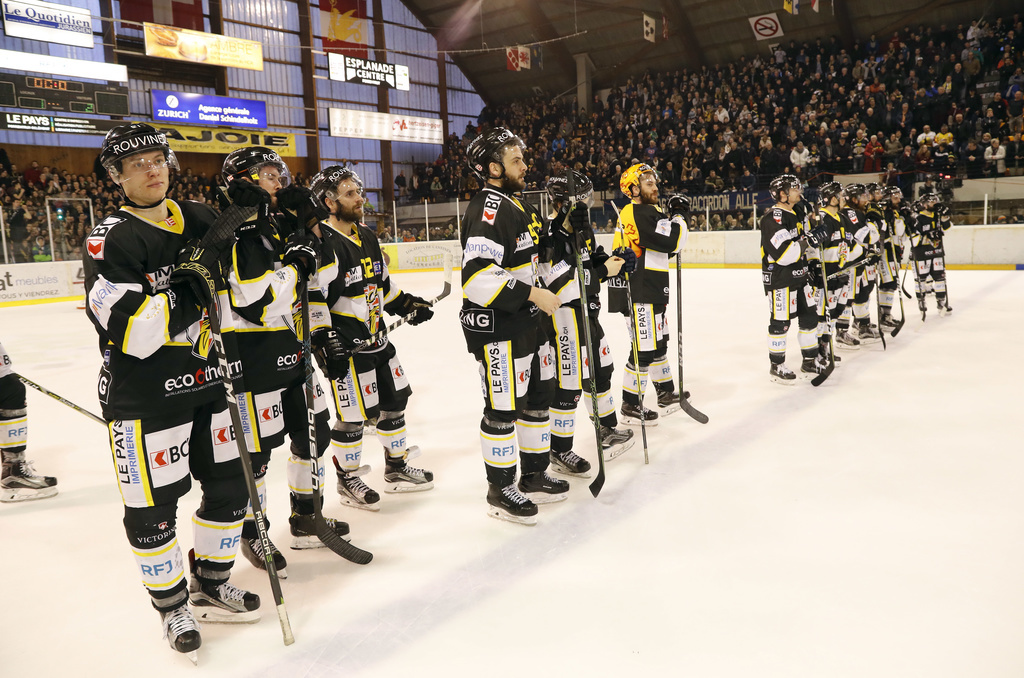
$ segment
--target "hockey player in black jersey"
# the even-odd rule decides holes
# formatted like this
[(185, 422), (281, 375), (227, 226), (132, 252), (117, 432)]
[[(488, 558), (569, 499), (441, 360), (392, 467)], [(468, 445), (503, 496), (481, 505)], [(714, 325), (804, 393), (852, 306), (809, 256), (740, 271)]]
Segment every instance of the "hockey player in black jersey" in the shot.
[[(468, 349), (479, 363), (485, 404), (479, 432), (488, 485), (489, 516), (525, 524), (536, 524), (537, 504), (565, 500), (569, 482), (548, 476), (550, 441), (549, 413), (555, 386), (554, 361), (549, 337), (550, 319), (541, 319), (540, 314), (552, 315), (561, 304), (556, 294), (544, 288), (539, 277), (539, 244), (544, 228), (541, 216), (533, 206), (515, 196), (524, 189), (527, 166), (523, 156), (525, 146), (520, 138), (505, 128), (492, 128), (474, 139), (467, 148), (468, 166), (484, 183), (484, 188), (471, 199), (462, 222), (463, 263), (462, 268), (463, 305), (459, 316)], [(516, 477), (520, 464), (523, 474), (517, 486)]]
[(857, 267), (851, 277), (853, 286), (852, 296), (853, 336), (862, 344), (879, 342), (881, 338), (879, 330), (871, 324), (870, 311), (870, 299), (878, 274), (878, 263), (881, 250), (881, 233), (883, 218), (881, 211), (871, 203), (871, 194), (866, 185), (854, 183), (846, 185), (844, 192), (846, 203), (845, 213), (852, 226), (855, 239), (864, 249), (868, 255), (863, 264)]
[(325, 251), (335, 258), (338, 264), (335, 273), (320, 272), (320, 289), (311, 295), (311, 301), (324, 302), (329, 313), (329, 325), (313, 330), (312, 343), (321, 367), (330, 379), (337, 417), (329, 441), (338, 478), (338, 490), (343, 505), (377, 512), (380, 495), (366, 485), (361, 477), (371, 468), (361, 463), (364, 422), (377, 419), (376, 431), (385, 455), (384, 491), (390, 493), (425, 491), (433, 488), (433, 472), (409, 465), (408, 460), (419, 448), (407, 444), (405, 409), (412, 390), (393, 344), (385, 334), (352, 356), (347, 351), (386, 329), (384, 312), (403, 316), (416, 313), (410, 324), (417, 325), (430, 319), (434, 313), (424, 299), (400, 290), (390, 277), (375, 232), (362, 223), (364, 198), (362, 181), (352, 169), (335, 165), (322, 170), (311, 181), (311, 190), (330, 215), (320, 225)]
[(898, 207), (903, 194), (898, 187), (878, 187), (876, 194), (878, 208), (882, 215), (881, 249), (878, 269), (879, 273), (878, 295), (879, 313), (878, 324), (881, 332), (892, 332), (897, 326), (897, 322), (893, 317), (891, 311), (894, 302), (899, 292), (899, 278), (900, 261), (896, 245), (905, 235), (905, 222)]
[[(322, 209), (307, 188), (293, 184), (288, 167), (276, 152), (264, 147), (247, 147), (230, 153), (223, 163), (222, 175), (228, 187), (227, 195), (236, 205), (261, 207), (258, 219), (239, 228), (233, 249), (227, 278), (230, 290), (231, 324), (236, 337), (248, 389), (252, 395), (259, 449), (250, 456), (264, 516), (267, 509), (265, 478), (273, 450), (283, 445), (287, 436), (291, 442), (287, 469), (291, 511), (289, 522), (293, 550), (324, 547), (315, 532), (312, 481), (301, 341), (296, 337), (296, 318), (302, 317), (299, 305), (301, 285), (316, 287), (320, 272), (337, 268), (332, 256), (321, 257), (317, 225)], [(251, 505), (242, 529), (241, 554), (258, 569), (267, 568)], [(323, 391), (318, 382), (314, 385), (318, 459), (327, 448), (330, 440), (329, 416)], [(273, 543), (269, 544), (279, 577), (287, 578), (286, 560)], [(329, 328), (327, 308), (322, 303), (311, 309), (310, 320)], [(311, 220), (312, 230), (296, 230), (296, 210), (307, 205), (300, 218)], [(327, 517), (327, 523), (342, 537), (350, 532), (347, 524)]]
[(795, 176), (783, 175), (770, 182), (769, 192), (775, 203), (760, 219), (763, 286), (770, 303), (770, 314), (768, 326), (768, 342), (770, 366), (770, 378), (777, 383), (790, 384), (795, 382), (797, 374), (785, 365), (788, 332), (793, 318), (797, 317), (799, 329), (798, 337), (802, 358), (802, 372), (808, 375), (816, 374), (825, 365), (818, 352), (818, 313), (814, 289), (809, 283), (809, 269), (805, 254), (809, 244), (818, 245), (816, 238), (810, 234), (801, 235), (800, 221), (793, 209), (801, 199), (802, 186)]
[[(633, 431), (617, 428), (617, 417), (611, 389), (613, 362), (610, 349), (599, 321), (601, 281), (616, 276), (626, 262), (620, 256), (610, 256), (596, 240), (590, 221), (589, 206), (593, 198), (591, 179), (573, 169), (576, 209), (569, 210), (568, 184), (565, 175), (549, 178), (546, 188), (554, 208), (548, 226), (550, 255), (542, 257), (541, 274), (546, 287), (558, 295), (561, 305), (552, 316), (556, 340), (555, 346), (557, 387), (551, 409), (551, 465), (555, 472), (586, 477), (591, 464), (573, 451), (575, 415), (582, 391), (589, 391), (589, 379), (595, 366), (602, 446), (606, 460), (614, 459), (632, 446)], [(585, 348), (584, 319), (576, 263), (577, 241), (583, 245), (580, 255), (584, 270), (591, 340), (598, 354), (596, 361)], [(591, 398), (585, 398), (586, 408), (592, 409)]]
[[(826, 275), (831, 276), (824, 285), (828, 292), (827, 299), (823, 299), (822, 320), (827, 324), (819, 330), (819, 353), (826, 360), (831, 350), (833, 336), (838, 340), (836, 325), (850, 303), (851, 286), (848, 273), (837, 273), (863, 256), (863, 248), (855, 239), (848, 220), (842, 212), (844, 198), (842, 185), (836, 182), (827, 182), (819, 188), (818, 199), (819, 203), (818, 224), (822, 236), (818, 246)], [(847, 341), (855, 342), (854, 347), (860, 344), (856, 339), (845, 337)], [(839, 361), (839, 356), (833, 356), (834, 360)]]
[[(189, 600), (200, 619), (209, 622), (253, 622), (259, 619), (259, 597), (228, 582), (238, 545), (248, 498), (218, 365), (211, 351), (209, 320), (204, 309), (210, 306), (221, 253), (216, 247), (196, 248), (196, 244), (217, 216), (204, 204), (166, 200), (171, 174), (179, 165), (164, 136), (147, 124), (133, 123), (116, 127), (106, 135), (98, 161), (124, 194), (125, 205), (96, 226), (86, 239), (84, 262), (87, 314), (97, 330), (102, 361), (97, 392), (108, 427), (116, 475), (124, 506), (124, 526), (143, 582), (162, 618), (165, 634), (173, 649), (193, 653), (202, 642)], [(191, 487), (191, 475), (200, 482), (204, 496), (193, 518), (194, 548), (191, 583), (187, 582), (185, 561), (176, 538), (177, 502)]]
[[(670, 200), (670, 216), (659, 207), (658, 175), (653, 168), (640, 162), (625, 170), (620, 178), (620, 190), (632, 201), (620, 210), (614, 243), (616, 250), (629, 247), (637, 257), (636, 268), (630, 275), (628, 296), (624, 285), (608, 283), (609, 309), (626, 317), (633, 346), (624, 371), (621, 412), (623, 424), (638, 425), (642, 416), (650, 426), (656, 425), (659, 414), (643, 407), (642, 399), (649, 376), (653, 379), (659, 408), (664, 412), (675, 411), (680, 405), (667, 355), (668, 345), (668, 328), (665, 315), (669, 299), (669, 258), (685, 245), (687, 234), (687, 225), (680, 209), (672, 210), (673, 199), (681, 204), (686, 199), (675, 196)], [(634, 364), (635, 353), (639, 364)]]
[(56, 477), (36, 475), (32, 462), (25, 459), (28, 434), (26, 387), (13, 371), (11, 359), (0, 343), (0, 463), (2, 467), (0, 474), (0, 502), (17, 502), (52, 497), (58, 493)]
[(922, 196), (916, 205), (913, 223), (909, 227), (913, 261), (916, 268), (916, 295), (923, 318), (926, 313), (926, 295), (934, 292), (940, 317), (948, 315), (953, 311), (947, 302), (943, 234), (951, 225), (950, 212), (949, 207), (940, 203), (939, 196), (933, 192)]

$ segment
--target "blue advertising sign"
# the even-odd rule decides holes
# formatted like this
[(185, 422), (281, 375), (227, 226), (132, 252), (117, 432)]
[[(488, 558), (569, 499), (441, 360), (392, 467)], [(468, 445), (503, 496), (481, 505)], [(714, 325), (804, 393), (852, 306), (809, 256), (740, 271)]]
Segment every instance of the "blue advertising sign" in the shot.
[(241, 99), (200, 94), (177, 92), (153, 89), (151, 93), (153, 120), (204, 125), (265, 129), (267, 125), (266, 103), (261, 101)]

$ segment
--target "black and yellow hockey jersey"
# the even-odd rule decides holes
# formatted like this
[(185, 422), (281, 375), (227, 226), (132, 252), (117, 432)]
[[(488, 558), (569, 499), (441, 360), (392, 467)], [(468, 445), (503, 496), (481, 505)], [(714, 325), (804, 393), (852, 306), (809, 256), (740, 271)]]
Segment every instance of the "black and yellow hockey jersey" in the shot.
[(106, 419), (134, 419), (193, 408), (224, 396), (216, 357), (210, 352), (211, 338), (207, 316), (172, 335), (172, 306), (167, 284), (180, 252), (189, 240), (201, 237), (217, 217), (214, 211), (201, 203), (167, 201), (170, 217), (158, 223), (139, 217), (131, 207), (125, 207), (106, 218), (87, 236), (83, 258), (88, 316), (97, 330), (103, 363), (98, 380), (98, 395)]
[[(614, 241), (614, 249), (621, 247), (630, 247), (637, 256), (636, 269), (630, 274), (629, 293), (634, 304), (646, 304), (667, 305), (669, 301), (669, 272), (670, 258), (681, 248), (685, 229), (685, 221), (680, 217), (671, 219), (656, 205), (630, 203), (623, 207), (619, 215)], [(625, 285), (610, 285), (608, 289), (610, 311), (629, 314)]]
[(808, 282), (808, 264), (803, 255), (804, 246), (801, 240), (800, 221), (795, 213), (782, 207), (775, 206), (764, 213), (759, 221), (761, 236), (762, 277), (766, 295), (772, 290), (790, 287), (801, 287)]
[[(295, 266), (283, 266), (284, 243), (274, 222), (262, 227), (260, 235), (241, 238), (234, 244), (228, 280), (230, 292), (231, 324), (234, 329), (246, 379), (246, 388), (257, 393), (287, 387), (303, 380), (301, 345), (295, 330), (301, 316), (299, 276)], [(337, 265), (331, 248), (323, 247), (319, 270), (310, 283), (310, 319), (313, 329), (330, 326), (329, 314), (323, 296), (315, 294), (320, 278), (335, 278)]]
[[(395, 306), (402, 303), (404, 293), (392, 282), (377, 238), (373, 230), (359, 223), (349, 236), (332, 228), (326, 220), (320, 224), (325, 255), (334, 257), (336, 266), (320, 270), (317, 282), (319, 290), (310, 294), (311, 310), (315, 310), (322, 301), (330, 314), (330, 324), (348, 347), (386, 329), (383, 312), (396, 313)], [(384, 348), (388, 343), (388, 337), (384, 336), (366, 350), (372, 352)], [(324, 324), (311, 312), (311, 324), (315, 328)]]
[(537, 328), (537, 307), (528, 300), (533, 286), (539, 286), (539, 241), (544, 227), (539, 214), (533, 206), (493, 186), (487, 186), (471, 199), (462, 222), (462, 244), (463, 248), (462, 277), (463, 301), (460, 318), (468, 350), (472, 352), (488, 343), (507, 340), (523, 332)]

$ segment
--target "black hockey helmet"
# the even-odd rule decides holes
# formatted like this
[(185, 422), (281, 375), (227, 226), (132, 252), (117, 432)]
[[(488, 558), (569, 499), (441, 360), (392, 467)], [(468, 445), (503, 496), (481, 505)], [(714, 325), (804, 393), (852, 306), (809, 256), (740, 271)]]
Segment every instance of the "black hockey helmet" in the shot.
[(467, 161), (470, 168), (477, 176), (486, 181), (490, 178), (489, 163), (494, 162), (502, 166), (502, 176), (504, 176), (503, 154), (508, 146), (517, 145), (525, 152), (526, 146), (522, 139), (504, 127), (495, 127), (484, 132), (472, 140), (467, 147)]
[(867, 197), (867, 189), (864, 184), (856, 183), (852, 183), (846, 185), (843, 191), (845, 197), (848, 202), (854, 202), (864, 197)]
[(830, 205), (832, 198), (839, 198), (843, 191), (842, 185), (837, 182), (832, 181), (821, 185), (818, 192), (818, 203), (823, 207), (827, 207)]
[(338, 184), (346, 180), (351, 180), (355, 182), (362, 193), (363, 184), (359, 176), (350, 168), (339, 165), (333, 165), (325, 168), (315, 175), (311, 180), (310, 189), (314, 196), (326, 207), (326, 199), (338, 200), (337, 188)]
[(882, 195), (883, 186), (880, 184), (875, 182), (871, 182), (866, 185), (867, 194), (870, 200), (874, 201), (879, 199)]
[(158, 150), (162, 151), (169, 170), (179, 170), (179, 165), (175, 155), (170, 148), (165, 134), (159, 132), (153, 127), (145, 123), (130, 123), (115, 127), (106, 133), (98, 159), (98, 162), (116, 184), (121, 183), (124, 159), (140, 153)]
[[(573, 201), (583, 203), (589, 206), (593, 197), (593, 186), (591, 180), (584, 174), (576, 170), (570, 170), (573, 176), (574, 190)], [(560, 174), (549, 178), (546, 184), (546, 189), (551, 200), (558, 203), (565, 202), (568, 198), (568, 184), (566, 174)]]
[(289, 169), (278, 153), (268, 148), (259, 146), (252, 146), (233, 151), (226, 157), (222, 167), (222, 176), (227, 183), (239, 178), (246, 178), (258, 184), (261, 170), (267, 166), (271, 166), (278, 170), (282, 189), (291, 183), (291, 175)]
[(889, 186), (885, 188), (884, 194), (886, 198), (890, 199), (894, 198), (898, 198), (902, 200), (904, 196), (901, 189), (897, 186)]
[(929, 192), (921, 195), (919, 201), (923, 204), (931, 203), (934, 204), (941, 202), (940, 196), (934, 192)]
[(802, 190), (802, 185), (800, 181), (796, 176), (789, 174), (784, 174), (773, 179), (769, 186), (769, 193), (772, 199), (776, 202), (781, 202), (784, 196), (788, 201), (788, 192), (792, 189)]

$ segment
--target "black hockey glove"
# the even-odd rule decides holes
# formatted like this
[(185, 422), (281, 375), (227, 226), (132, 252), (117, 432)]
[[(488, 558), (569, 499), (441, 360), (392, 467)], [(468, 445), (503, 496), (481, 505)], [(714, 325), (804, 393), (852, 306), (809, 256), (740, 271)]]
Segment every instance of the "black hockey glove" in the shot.
[(690, 211), (690, 200), (687, 196), (679, 194), (673, 194), (668, 201), (668, 209), (670, 216), (674, 217), (677, 216), (684, 216)]
[(330, 379), (339, 380), (343, 379), (348, 375), (350, 353), (346, 351), (339, 335), (332, 329), (323, 329), (313, 330), (310, 337), (313, 353), (321, 369)]
[(949, 206), (945, 204), (940, 204), (935, 208), (935, 213), (939, 216), (947, 216), (952, 212)]
[(927, 231), (925, 234), (928, 238), (934, 242), (938, 242), (942, 236), (942, 232), (940, 228), (935, 228)]
[(617, 256), (625, 260), (619, 272), (619, 276), (623, 276), (625, 274), (631, 273), (636, 269), (637, 257), (634, 251), (630, 248), (626, 247), (616, 249), (612, 252), (613, 256)]
[(194, 293), (191, 285), (181, 282), (172, 285), (164, 293), (168, 299), (168, 333), (171, 337), (175, 337), (194, 323), (203, 317), (203, 307)]
[(177, 266), (173, 270), (168, 281), (173, 288), (176, 284), (183, 284), (189, 287), (195, 299), (201, 306), (209, 308), (216, 296), (216, 280), (220, 275), (220, 249), (201, 247), (198, 240), (192, 240), (179, 253)]
[(277, 192), (277, 204), (281, 209), (295, 215), (298, 227), (309, 229), (330, 215), (328, 211), (309, 189), (294, 183)]
[(227, 193), (232, 203), (244, 207), (257, 207), (261, 205), (268, 205), (272, 203), (272, 198), (268, 192), (257, 184), (245, 179), (235, 179), (229, 185), (227, 189)]
[(403, 293), (403, 297), (395, 303), (393, 312), (399, 315), (406, 316), (414, 314), (412, 318), (407, 322), (411, 325), (418, 325), (428, 320), (433, 317), (434, 313), (429, 302), (419, 297), (407, 293)]
[(824, 226), (819, 226), (809, 230), (805, 235), (808, 242), (812, 247), (820, 248), (821, 244), (826, 241), (828, 235), (827, 230)]
[(584, 233), (590, 224), (590, 216), (588, 208), (583, 203), (579, 203), (570, 211), (568, 221), (574, 233)]
[(298, 271), (300, 279), (305, 280), (317, 271), (319, 265), (321, 244), (317, 238), (310, 232), (295, 231), (287, 238), (283, 261), (284, 266), (294, 265)]
[(552, 236), (557, 237), (560, 242), (566, 242), (570, 241), (572, 237), (572, 233), (569, 216), (569, 207), (566, 202), (552, 218), (550, 224), (550, 229)]

